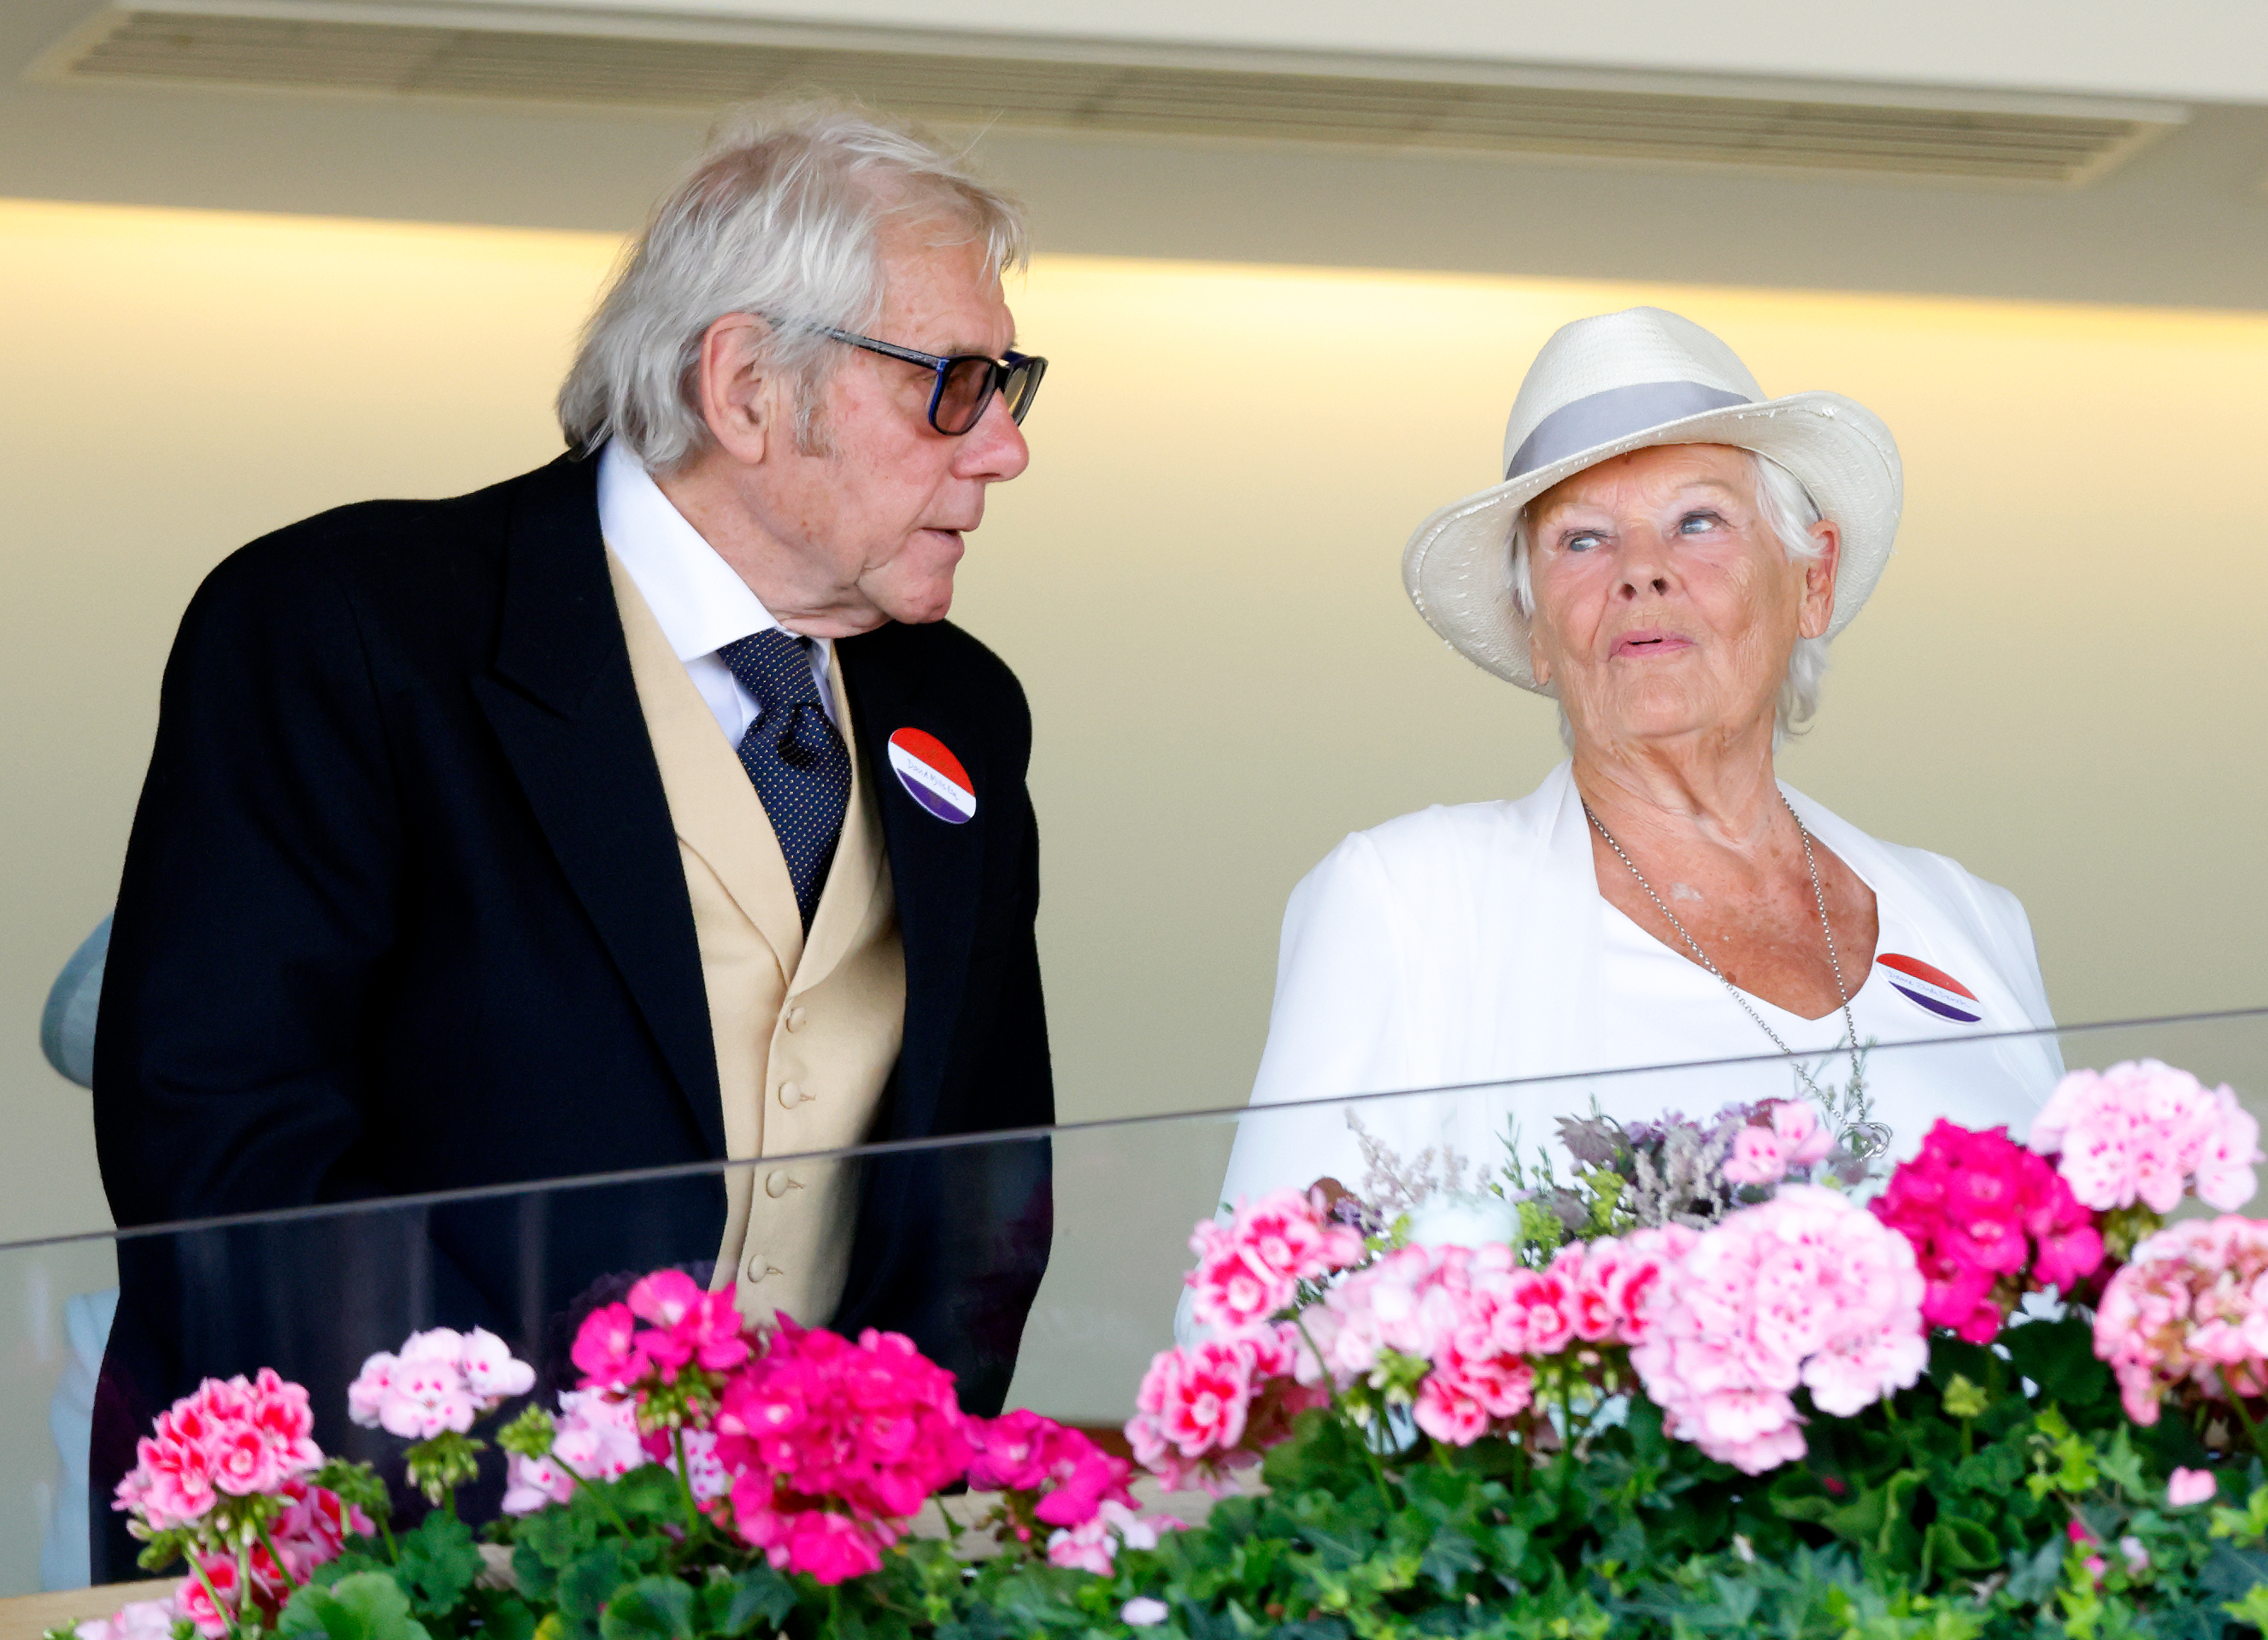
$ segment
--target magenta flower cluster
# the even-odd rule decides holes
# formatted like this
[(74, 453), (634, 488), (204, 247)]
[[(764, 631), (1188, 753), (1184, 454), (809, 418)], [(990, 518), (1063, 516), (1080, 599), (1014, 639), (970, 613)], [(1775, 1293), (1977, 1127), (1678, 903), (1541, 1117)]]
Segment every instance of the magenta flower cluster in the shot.
[(468, 1432), (479, 1417), (534, 1386), (534, 1368), (514, 1358), (502, 1339), (481, 1328), (464, 1335), (445, 1327), (413, 1333), (397, 1352), (379, 1352), (369, 1357), (348, 1392), (350, 1419), (358, 1426), (380, 1428), (403, 1439), (429, 1440), (445, 1432)]
[(828, 1331), (802, 1328), (783, 1316), (763, 1352), (727, 1383), (715, 1422), (719, 1459), (735, 1475), (729, 1493), (732, 1524), (775, 1565), (807, 1572), (824, 1584), (879, 1570), (881, 1552), (898, 1539), (901, 1522), (966, 1471), (972, 1454), (948, 1373), (924, 1357), (903, 1335), (865, 1330), (856, 1343)]
[(1845, 1417), (1918, 1379), (1928, 1355), (1920, 1307), (1925, 1286), (1909, 1241), (1836, 1191), (1817, 1186), (1789, 1185), (1767, 1202), (1736, 1211), (1699, 1235), (1675, 1267), (1647, 1336), (1631, 1350), (1631, 1361), (1650, 1399), (1662, 1408), (1669, 1432), (1748, 1474), (1760, 1474), (1804, 1454), (1807, 1449), (1793, 1394), (1802, 1386), (1821, 1411)]
[[(1140, 1515), (1127, 1484), (1132, 1467), (1126, 1460), (1104, 1452), (1083, 1433), (1027, 1410), (1015, 1410), (989, 1423), (968, 1420), (968, 1433), (974, 1453), (967, 1472), (970, 1487), (1029, 1497), (1033, 1519), (1053, 1527), (1045, 1547), (1050, 1563), (1108, 1575), (1119, 1548), (1155, 1548), (1160, 1529), (1178, 1529), (1183, 1523), (1167, 1515)], [(1030, 1529), (1016, 1520), (1012, 1526), (1019, 1539), (1027, 1538)]]
[(1883, 1193), (1869, 1205), (1878, 1218), (1904, 1235), (1911, 1246), (1925, 1282), (1921, 1315), (1932, 1326), (1948, 1327), (1972, 1343), (1995, 1339), (2023, 1286), (2053, 1287), (2066, 1294), (2100, 1266), (2104, 1247), (2092, 1214), (2041, 1156), (2013, 1141), (2004, 1127), (1979, 1132), (1940, 1119), (1926, 1136), (1918, 1155), (1896, 1168)]
[(2155, 1424), (2165, 1396), (2183, 1389), (2209, 1401), (2268, 1395), (2268, 1223), (2228, 1214), (2213, 1220), (2178, 1222), (2146, 1238), (2111, 1278), (2096, 1309), (2095, 1350), (2114, 1371), (2126, 1414), (2138, 1424)]
[(571, 1357), (585, 1375), (580, 1390), (563, 1396), (549, 1455), (514, 1460), (507, 1506), (523, 1511), (567, 1498), (580, 1482), (615, 1476), (648, 1461), (684, 1462), (696, 1500), (775, 1565), (830, 1585), (876, 1570), (909, 1519), (942, 1489), (960, 1480), (1018, 1495), (1016, 1518), (1052, 1526), (1049, 1556), (1069, 1565), (1107, 1560), (1120, 1541), (1153, 1541), (1159, 1520), (1141, 1521), (1124, 1484), (1130, 1467), (1065, 1427), (1024, 1411), (987, 1423), (960, 1410), (951, 1374), (925, 1358), (905, 1336), (867, 1329), (855, 1341), (779, 1316), (766, 1333), (745, 1326), (729, 1292), (705, 1292), (681, 1272), (659, 1271), (636, 1283), (622, 1302), (593, 1313), (578, 1333)]
[(2256, 1190), (2255, 1167), (2262, 1161), (2257, 1122), (2241, 1107), (2229, 1086), (2208, 1090), (2191, 1074), (2153, 1060), (2121, 1063), (2102, 1072), (2079, 1070), (2065, 1077), (2034, 1122), (2029, 1138), (2033, 1150), (2058, 1157), (2058, 1170), (2080, 1203), (2098, 1212), (2129, 1208), (2139, 1202), (2161, 1215), (2171, 1212), (2188, 1188), (2207, 1204), (2228, 1213), (2245, 1205)]
[(586, 1317), (572, 1346), (571, 1358), (591, 1383), (611, 1387), (652, 1379), (672, 1386), (687, 1368), (721, 1373), (743, 1364), (753, 1354), (731, 1291), (706, 1291), (681, 1271), (666, 1269), (640, 1278), (630, 1289), (624, 1302), (607, 1305)]

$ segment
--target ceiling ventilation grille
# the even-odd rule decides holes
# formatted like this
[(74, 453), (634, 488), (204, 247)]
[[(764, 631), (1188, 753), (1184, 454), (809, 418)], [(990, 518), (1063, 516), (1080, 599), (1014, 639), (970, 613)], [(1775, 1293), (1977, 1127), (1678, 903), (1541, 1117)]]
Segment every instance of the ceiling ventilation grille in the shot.
[(786, 88), (825, 86), (929, 121), (1472, 152), (1598, 157), (2073, 186), (2100, 173), (2167, 127), (2165, 120), (1504, 85), (844, 48), (122, 10), (49, 69), (66, 79), (177, 83), (698, 108)]

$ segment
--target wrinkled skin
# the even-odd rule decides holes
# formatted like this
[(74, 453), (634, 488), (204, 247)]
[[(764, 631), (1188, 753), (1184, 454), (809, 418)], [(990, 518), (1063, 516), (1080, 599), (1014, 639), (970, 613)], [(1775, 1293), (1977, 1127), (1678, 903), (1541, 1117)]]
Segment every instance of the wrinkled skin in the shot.
[[(1532, 658), (1538, 680), (1553, 684), (1572, 724), (1577, 787), (1687, 930), (1734, 985), (1808, 1019), (1837, 1008), (1837, 990), (1797, 828), (1776, 791), (1771, 742), (1774, 698), (1798, 637), (1823, 634), (1831, 617), (1840, 532), (1830, 520), (1813, 526), (1823, 550), (1816, 562), (1791, 561), (1760, 512), (1746, 453), (1721, 445), (1650, 447), (1611, 459), (1566, 479), (1531, 504)], [(1869, 971), (1879, 924), (1873, 891), (1824, 846), (1814, 842), (1845, 989), (1855, 995)], [(1689, 948), (1621, 860), (1594, 835), (1594, 866), (1603, 897), (1682, 956)]]
[[(957, 438), (938, 434), (925, 419), (933, 374), (924, 367), (846, 346), (826, 382), (810, 449), (796, 436), (796, 381), (765, 367), (765, 321), (740, 313), (716, 320), (703, 338), (698, 397), (713, 443), (674, 472), (656, 476), (664, 492), (787, 629), (815, 637), (848, 637), (891, 621), (931, 622), (947, 614), (966, 534), (982, 524), (988, 486), (1019, 476), (1030, 460), (1026, 441), (997, 394), (976, 428)], [(983, 243), (957, 223), (903, 214), (886, 218), (880, 235), (886, 280), (881, 315), (866, 335), (932, 354), (1005, 354), (1014, 343), (1014, 323), (998, 278), (985, 274)]]

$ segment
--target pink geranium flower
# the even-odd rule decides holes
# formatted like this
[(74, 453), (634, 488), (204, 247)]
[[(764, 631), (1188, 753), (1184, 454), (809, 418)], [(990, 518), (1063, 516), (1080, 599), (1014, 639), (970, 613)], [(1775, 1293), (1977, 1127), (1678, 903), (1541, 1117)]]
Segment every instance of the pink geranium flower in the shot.
[(2262, 1161), (2257, 1122), (2243, 1111), (2228, 1085), (2208, 1091), (2192, 1075), (2152, 1060), (2118, 1063), (2103, 1071), (2075, 1070), (2064, 1078), (2034, 1122), (2029, 1141), (2035, 1150), (2057, 1157), (2058, 1169), (2080, 1202), (2100, 1212), (2139, 1203), (2160, 1214), (2170, 1213), (2189, 1187), (2210, 1205), (2229, 1211), (2243, 1206), (2255, 1192), (2255, 1167)]
[(2167, 1489), (2169, 1507), (2183, 1508), (2211, 1500), (2218, 1496), (2218, 1482), (2211, 1471), (2182, 1467), (2175, 1469), (2169, 1477)]
[(255, 1379), (207, 1379), (155, 1420), (152, 1435), (137, 1442), (137, 1464), (118, 1484), (114, 1507), (132, 1516), (149, 1533), (197, 1527), (225, 1498), (270, 1496), (320, 1467), (324, 1457), (311, 1438), (306, 1391), (263, 1368)]
[(1196, 1291), (1192, 1314), (1201, 1325), (1231, 1331), (1263, 1322), (1294, 1302), (1300, 1282), (1316, 1280), (1354, 1263), (1363, 1254), (1362, 1236), (1350, 1226), (1331, 1222), (1313, 1196), (1286, 1188), (1248, 1204), (1241, 1200), (1228, 1225), (1204, 1220), (1196, 1226), (1190, 1244), (1199, 1261), (1184, 1282)]
[(1831, 1189), (1787, 1185), (1770, 1202), (1737, 1210), (1697, 1239), (1676, 1267), (1660, 1309), (1630, 1358), (1652, 1400), (1663, 1408), (1671, 1434), (1748, 1473), (1762, 1473), (1806, 1451), (1792, 1392), (1806, 1386), (1821, 1410), (1844, 1416), (1917, 1379), (1928, 1356), (1920, 1308), (1925, 1286), (1908, 1241)]
[(2232, 1215), (2208, 1221), (2178, 1222), (2144, 1239), (2108, 1284), (2095, 1313), (2095, 1352), (2112, 1368), (2128, 1416), (2145, 1426), (2156, 1423), (2164, 1396), (2176, 1392), (2211, 1401), (2268, 1393), (2268, 1224)]

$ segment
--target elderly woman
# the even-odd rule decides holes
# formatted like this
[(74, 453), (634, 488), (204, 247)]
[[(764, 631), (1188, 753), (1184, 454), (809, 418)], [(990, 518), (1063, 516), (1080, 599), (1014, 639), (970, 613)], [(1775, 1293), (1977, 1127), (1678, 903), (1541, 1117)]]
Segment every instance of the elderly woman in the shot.
[[(1331, 1178), (1359, 1186), (1366, 1166), (1348, 1113), (1405, 1159), (1444, 1146), (1490, 1171), (1513, 1124), (1530, 1146), (1591, 1103), (1625, 1119), (1793, 1094), (1815, 1099), (1845, 1131), (1865, 1111), (1895, 1150), (1911, 1151), (1936, 1115), (2021, 1130), (2061, 1071), (2053, 1038), (2007, 1035), (2052, 1025), (2028, 923), (2018, 900), (1940, 856), (1877, 841), (1777, 781), (1774, 750), (1814, 707), (1829, 641), (1857, 615), (1886, 564), (1901, 509), (1901, 465), (1889, 430), (1860, 405), (1824, 392), (1769, 400), (1725, 343), (1678, 314), (1645, 307), (1578, 321), (1550, 339), (1521, 388), (1506, 431), (1506, 480), (1429, 518), (1407, 548), (1404, 581), (1421, 614), (1453, 645), (1497, 677), (1557, 701), (1572, 756), (1523, 799), (1425, 809), (1347, 838), (1297, 887), (1286, 913), (1271, 1028), (1252, 1103), (1256, 1107), (1403, 1088), (1455, 1092), (1243, 1118), (1223, 1197)], [(1574, 1074), (1730, 1059), (1749, 1063), (1635, 1076)], [(1914, 1039), (1952, 1039), (1926, 1049), (1863, 1051)]]

